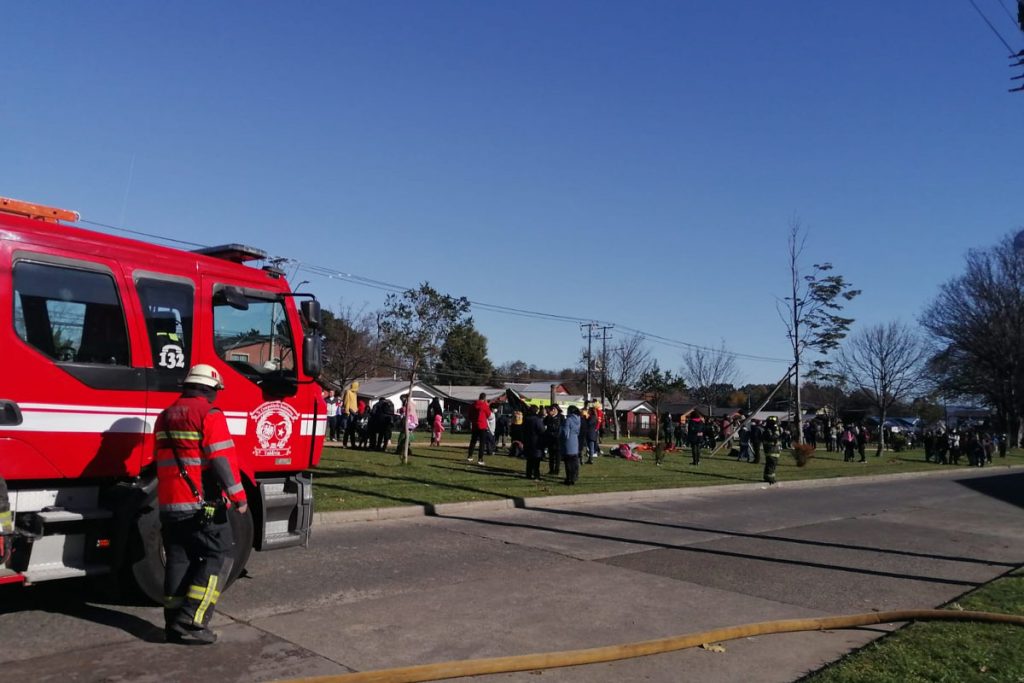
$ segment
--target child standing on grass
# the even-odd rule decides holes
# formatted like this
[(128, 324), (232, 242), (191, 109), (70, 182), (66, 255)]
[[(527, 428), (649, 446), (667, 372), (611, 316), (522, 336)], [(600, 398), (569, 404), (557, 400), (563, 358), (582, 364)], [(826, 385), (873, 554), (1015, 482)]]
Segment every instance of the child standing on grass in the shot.
[(432, 433), (431, 446), (441, 446), (441, 435), (444, 430), (443, 418), (441, 413), (435, 413), (432, 428)]

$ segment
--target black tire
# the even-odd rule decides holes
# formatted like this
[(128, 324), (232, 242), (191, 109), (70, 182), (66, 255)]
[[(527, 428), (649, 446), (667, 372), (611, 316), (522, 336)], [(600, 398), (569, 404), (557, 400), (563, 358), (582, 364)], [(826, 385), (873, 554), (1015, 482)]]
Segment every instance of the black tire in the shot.
[[(147, 508), (138, 516), (130, 544), (131, 549), (128, 559), (131, 575), (139, 591), (153, 603), (163, 604), (163, 585), (165, 569), (165, 555), (163, 551), (158, 511), (154, 508)], [(227, 583), (228, 587), (244, 570), (253, 546), (254, 525), (251, 509), (242, 515), (233, 510), (229, 510), (229, 519), (234, 540), (233, 551), (233, 564)]]

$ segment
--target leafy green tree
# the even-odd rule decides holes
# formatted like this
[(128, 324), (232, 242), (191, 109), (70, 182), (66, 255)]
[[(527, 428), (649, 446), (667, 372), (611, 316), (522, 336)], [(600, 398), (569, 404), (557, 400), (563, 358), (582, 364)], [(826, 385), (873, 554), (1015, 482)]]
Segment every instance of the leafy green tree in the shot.
[[(790, 293), (777, 301), (778, 312), (784, 323), (793, 354), (795, 371), (794, 378), (795, 389), (796, 419), (799, 425), (802, 419), (800, 376), (801, 365), (806, 351), (814, 351), (823, 356), (838, 347), (855, 320), (838, 315), (845, 303), (859, 295), (862, 291), (853, 289), (841, 275), (831, 274), (833, 267), (831, 263), (814, 264), (810, 274), (802, 274), (800, 261), (806, 242), (806, 235), (799, 221), (795, 220), (791, 222), (788, 242), (788, 264), (790, 275)], [(819, 368), (827, 364), (822, 357), (813, 364)], [(802, 430), (797, 429), (797, 442), (802, 444)]]
[(608, 349), (606, 364), (601, 374), (602, 392), (610, 404), (615, 440), (619, 439), (620, 426), (617, 412), (618, 406), (627, 391), (633, 390), (641, 377), (651, 366), (650, 352), (642, 335), (636, 334), (623, 340)]
[(453, 328), (441, 348), (438, 362), (434, 369), (434, 382), (441, 384), (458, 384), (483, 385), (490, 381), (494, 373), (494, 369), (487, 352), (487, 339), (475, 328), (473, 320), (471, 318)]
[[(662, 371), (655, 360), (650, 366), (640, 377), (636, 389), (655, 407), (655, 454), (656, 464), (660, 465), (663, 455), (665, 444), (662, 443), (661, 425), (661, 406), (663, 402), (669, 395), (685, 390), (686, 386), (685, 381), (668, 370)], [(667, 435), (666, 440), (672, 436)]]
[[(418, 288), (407, 290), (399, 294), (389, 294), (379, 320), (379, 326), (382, 343), (397, 357), (405, 362), (409, 380), (407, 409), (412, 407), (412, 392), (417, 373), (435, 362), (440, 354), (444, 343), (454, 329), (469, 322), (468, 313), (471, 303), (464, 297), (457, 298), (438, 292), (425, 281)], [(402, 462), (407, 465), (409, 458), (408, 419), (403, 419), (403, 443)]]

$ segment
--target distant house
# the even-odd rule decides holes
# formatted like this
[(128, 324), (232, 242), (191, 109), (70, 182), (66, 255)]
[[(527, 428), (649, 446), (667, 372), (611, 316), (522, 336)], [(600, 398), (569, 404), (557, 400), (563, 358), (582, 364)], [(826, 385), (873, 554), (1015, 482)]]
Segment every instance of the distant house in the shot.
[(488, 403), (505, 402), (505, 389), (482, 385), (449, 385), (446, 389), (446, 393), (449, 399), (446, 409), (458, 412), (464, 415), (468, 415), (468, 408), (474, 404), (479, 398), (482, 393)]
[[(647, 401), (639, 399), (622, 399), (616, 407), (616, 416), (619, 422), (620, 432), (624, 435), (646, 434), (653, 427), (654, 407)], [(611, 415), (611, 405), (606, 400), (605, 407), (606, 423)]]
[[(366, 402), (367, 406), (371, 407), (381, 400), (387, 400), (391, 402), (397, 412), (401, 405), (400, 397), (409, 391), (409, 380), (398, 380), (391, 378), (369, 378), (354, 381), (359, 381), (358, 397)], [(448, 409), (449, 396), (444, 392), (424, 382), (418, 381), (413, 383), (412, 399), (418, 416), (422, 419), (426, 419), (427, 409), (433, 398), (437, 397), (441, 402), (443, 408)]]
[(528, 383), (509, 383), (500, 388), (483, 385), (449, 385), (445, 389), (453, 404), (453, 409), (466, 414), (466, 410), (483, 394), (488, 402), (502, 404), (506, 402), (506, 389), (512, 389), (525, 403), (543, 407), (551, 404), (551, 386), (555, 386), (555, 402), (566, 410), (570, 404), (583, 408), (585, 398), (567, 393), (564, 385), (556, 382), (544, 381)]

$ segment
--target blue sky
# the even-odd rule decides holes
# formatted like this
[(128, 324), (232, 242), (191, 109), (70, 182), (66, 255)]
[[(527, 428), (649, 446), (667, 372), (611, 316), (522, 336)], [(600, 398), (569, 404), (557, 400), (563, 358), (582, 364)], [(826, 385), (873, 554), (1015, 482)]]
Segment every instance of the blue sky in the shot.
[[(900, 318), (912, 323), (943, 282), (961, 271), (965, 250), (986, 246), (1024, 225), (1017, 207), (1024, 93), (1011, 95), (1007, 52), (968, 1), (866, 1), (468, 2), (76, 2), (8, 3), (0, 49), (1, 194), (79, 210), (84, 219), (202, 244), (244, 241), (296, 262), (406, 286), (426, 280), (442, 291), (487, 303), (610, 322), (672, 339), (782, 359), (788, 349), (774, 299), (786, 293), (786, 231), (796, 216), (809, 230), (805, 264), (828, 260), (864, 294), (847, 309), (860, 326)], [(494, 363), (520, 359), (546, 368), (574, 365), (583, 342), (577, 325), (475, 310)], [(385, 292), (298, 268), (297, 275), (329, 306), (380, 307)], [(1013, 49), (1024, 47), (1005, 0), (975, 0)], [(740, 381), (775, 381), (786, 364), (742, 360)], [(678, 347), (651, 344), (665, 368), (682, 364)]]

